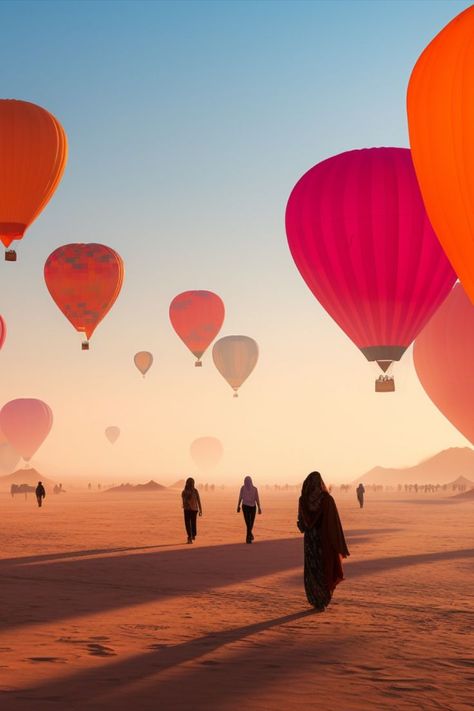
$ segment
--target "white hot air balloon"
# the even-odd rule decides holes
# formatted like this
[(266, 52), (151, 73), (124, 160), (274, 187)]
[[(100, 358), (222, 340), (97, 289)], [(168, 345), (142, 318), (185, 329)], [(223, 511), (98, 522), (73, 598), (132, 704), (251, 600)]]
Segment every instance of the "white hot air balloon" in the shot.
[(259, 353), (258, 345), (255, 340), (247, 336), (237, 335), (220, 338), (214, 345), (212, 353), (215, 366), (234, 391), (234, 397), (238, 397), (238, 390), (254, 369), (258, 359)]

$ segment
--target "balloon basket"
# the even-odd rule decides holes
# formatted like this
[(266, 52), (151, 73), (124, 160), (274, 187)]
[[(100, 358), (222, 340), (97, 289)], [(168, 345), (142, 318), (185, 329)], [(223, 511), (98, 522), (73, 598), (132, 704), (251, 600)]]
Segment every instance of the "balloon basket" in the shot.
[(233, 398), (238, 398), (238, 393), (234, 393), (233, 396)]
[(196, 366), (194, 367), (202, 367), (202, 362), (199, 360), (197, 360), (194, 365)]
[(395, 383), (393, 377), (385, 376), (380, 376), (375, 382), (375, 392), (395, 392)]
[(11, 249), (12, 250), (6, 250), (5, 253), (5, 261), (11, 261), (13, 262), (17, 261), (17, 255), (15, 250)]
[(81, 349), (84, 351), (88, 351), (89, 349), (89, 341), (83, 341), (81, 345)]

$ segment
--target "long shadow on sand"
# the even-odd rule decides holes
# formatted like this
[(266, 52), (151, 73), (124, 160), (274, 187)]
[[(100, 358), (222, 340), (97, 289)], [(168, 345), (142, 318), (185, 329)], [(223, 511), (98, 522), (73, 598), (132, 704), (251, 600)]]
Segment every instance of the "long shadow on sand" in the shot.
[[(334, 643), (312, 641), (310, 650), (304, 646), (297, 635), (289, 654), (288, 641), (281, 647), (267, 644), (263, 656), (258, 638), (252, 641), (243, 649), (241, 644), (224, 662), (207, 658), (202, 662), (196, 661), (224, 647), (261, 633), (308, 618), (308, 625), (317, 625), (321, 616), (311, 609), (244, 626), (211, 633), (176, 645), (150, 645), (147, 652), (77, 672), (66, 677), (5, 695), (12, 709), (14, 700), (34, 703), (55, 702), (68, 705), (68, 708), (86, 708), (93, 698), (93, 708), (105, 707), (110, 702), (103, 698), (100, 704), (100, 696), (119, 693), (113, 704), (115, 709), (141, 708), (174, 708), (188, 702), (187, 708), (219, 708), (223, 701), (227, 701), (228, 685), (219, 688), (216, 684), (216, 671), (223, 671), (228, 674), (235, 665), (248, 667), (244, 691), (261, 690), (279, 676), (315, 663), (319, 656), (325, 665), (348, 654), (355, 641), (350, 635)], [(158, 676), (162, 672), (190, 662), (197, 662), (194, 666), (182, 668), (176, 677), (162, 679)], [(205, 698), (199, 698), (192, 692), (199, 676), (200, 697), (205, 693)], [(145, 681), (146, 687), (137, 688), (132, 685)], [(208, 676), (208, 683), (203, 684), (203, 675)]]
[[(108, 551), (110, 556), (86, 557), (87, 551), (53, 554), (44, 561), (43, 556), (5, 560), (0, 563), (0, 574), (2, 578), (3, 606), (9, 613), (0, 617), (0, 630), (103, 612), (186, 594), (190, 595), (276, 573), (285, 572), (302, 565), (302, 540), (299, 536), (294, 538), (261, 541), (251, 546), (242, 543), (203, 547), (195, 546), (145, 552), (118, 553), (114, 550)], [(348, 541), (353, 544), (366, 542), (367, 529), (348, 531)], [(380, 531), (391, 532), (395, 529), (376, 529)]]
[[(0, 627), (5, 629), (98, 613), (178, 596), (192, 595), (207, 591), (302, 567), (302, 538), (260, 541), (257, 545), (234, 544), (167, 550), (92, 558), (80, 558), (30, 564), (5, 564), (1, 566), (3, 607), (9, 614), (1, 616)], [(348, 559), (346, 567), (346, 578), (378, 573), (393, 569), (441, 561), (472, 558), (474, 554), (473, 548), (460, 550), (382, 558), (360, 561)], [(357, 532), (352, 532), (349, 541), (357, 544)]]

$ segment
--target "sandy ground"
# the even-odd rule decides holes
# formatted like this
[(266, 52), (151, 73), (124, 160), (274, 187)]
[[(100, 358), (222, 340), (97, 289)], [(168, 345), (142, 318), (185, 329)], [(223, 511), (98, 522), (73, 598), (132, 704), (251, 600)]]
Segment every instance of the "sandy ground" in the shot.
[(235, 496), (229, 492), (203, 493), (204, 518), (200, 519), (196, 545), (186, 547), (178, 492), (168, 491), (148, 496), (91, 493), (50, 496), (41, 510), (30, 500), (0, 495), (1, 584), (0, 677), (0, 706), (2, 711), (91, 709), (253, 711), (304, 709), (355, 711), (373, 709), (461, 710), (474, 708), (474, 545), (472, 500), (451, 502), (436, 497), (398, 495), (369, 497), (365, 509), (359, 510), (354, 494), (336, 497), (352, 555), (345, 565), (346, 580), (337, 588), (332, 605), (321, 615), (308, 609), (302, 584), (302, 538), (295, 528), (297, 493), (261, 491), (264, 514), (256, 519), (256, 544), (245, 545), (241, 516), (235, 513)]

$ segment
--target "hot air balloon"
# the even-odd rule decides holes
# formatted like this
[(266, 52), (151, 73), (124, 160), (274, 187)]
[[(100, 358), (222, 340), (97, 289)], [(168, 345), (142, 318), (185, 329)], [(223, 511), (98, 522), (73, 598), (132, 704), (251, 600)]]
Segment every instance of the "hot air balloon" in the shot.
[(110, 443), (113, 444), (115, 443), (120, 435), (120, 428), (116, 426), (110, 426), (105, 429), (105, 434)]
[[(393, 361), (398, 361), (419, 332), (450, 291), (456, 277), (429, 223), (417, 183), (409, 150), (401, 148), (373, 148), (346, 152), (323, 161), (312, 168), (298, 181), (290, 196), (286, 211), (286, 228), (290, 250), (301, 275), (314, 295), (333, 319), (370, 361), (376, 361), (385, 372)], [(382, 376), (376, 382), (376, 391), (394, 390), (394, 383)]]
[(218, 334), (224, 321), (225, 309), (223, 302), (219, 296), (212, 291), (186, 291), (176, 296), (172, 301), (169, 308), (169, 317), (174, 330), (196, 358), (195, 366), (199, 367), (202, 365), (201, 358), (208, 347)]
[(27, 398), (19, 398), (6, 403), (0, 411), (0, 427), (12, 447), (28, 462), (41, 445), (49, 433), (53, 422), (53, 415), (49, 406), (39, 399)]
[(18, 463), (22, 456), (7, 442), (3, 442), (5, 443), (0, 444), (0, 469), (5, 472), (10, 473), (12, 472)]
[(6, 335), (6, 324), (2, 316), (0, 316), (0, 349), (2, 348), (5, 341)]
[(457, 284), (448, 297), (415, 340), (414, 349), (414, 364), (419, 379), (425, 391), (436, 406), (455, 427), (474, 445), (474, 381), (470, 372), (465, 366), (474, 362), (474, 307), (461, 285)]
[(428, 215), (435, 232), (472, 302), (474, 303), (474, 222), (472, 218), (474, 200), (474, 7), (471, 5), (448, 24), (427, 46), (417, 61), (410, 77), (407, 95), (407, 108), (410, 143), (414, 165)]
[[(2, 169), (0, 175), (0, 237), (5, 247), (9, 247), (13, 240), (20, 240), (27, 229), (41, 212), (52, 197), (62, 177), (67, 162), (67, 139), (63, 128), (54, 116), (41, 107), (29, 102), (3, 98), (0, 102), (0, 150)], [(7, 250), (5, 257), (8, 261), (16, 261), (15, 250)]]
[(190, 453), (193, 460), (197, 466), (203, 469), (209, 469), (215, 467), (219, 462), (223, 454), (223, 448), (221, 443), (216, 437), (200, 437), (192, 442), (190, 446)]
[(94, 243), (84, 244), (66, 244), (52, 252), (46, 261), (44, 269), (44, 276), (48, 290), (56, 304), (77, 331), (84, 333), (87, 340), (82, 343), (83, 350), (89, 350), (89, 340), (97, 326), (109, 311), (117, 298), (122, 286), (124, 275), (124, 264), (119, 254), (109, 247)]
[(142, 351), (136, 353), (134, 357), (134, 363), (138, 370), (142, 373), (143, 377), (145, 377), (145, 375), (150, 368), (153, 363), (153, 357), (152, 353), (146, 351)]
[(214, 344), (212, 353), (215, 366), (234, 391), (234, 397), (238, 397), (238, 389), (248, 377), (254, 369), (258, 359), (259, 353), (258, 346), (255, 340), (249, 337), (240, 335), (228, 336), (220, 339)]

